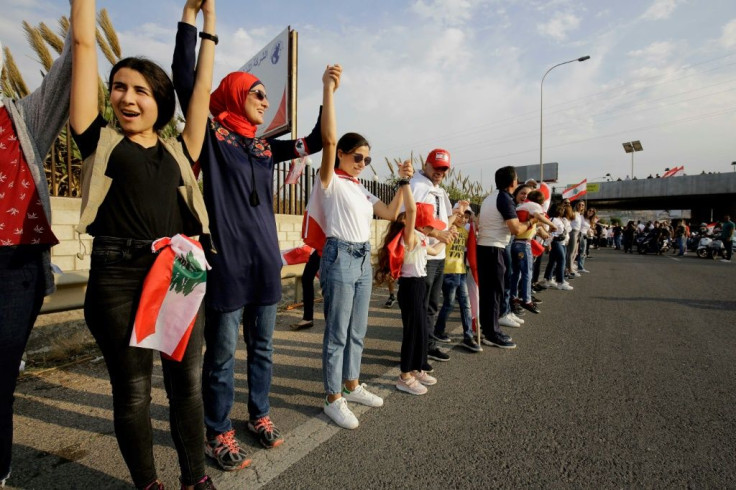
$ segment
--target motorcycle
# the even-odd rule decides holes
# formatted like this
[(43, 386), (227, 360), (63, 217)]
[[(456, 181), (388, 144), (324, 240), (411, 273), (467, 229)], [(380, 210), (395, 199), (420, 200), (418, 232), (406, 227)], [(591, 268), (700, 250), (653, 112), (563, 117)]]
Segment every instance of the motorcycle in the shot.
[(696, 252), (697, 256), (701, 258), (710, 258), (715, 260), (718, 256), (725, 259), (726, 255), (725, 247), (722, 241), (717, 239), (713, 239), (705, 236), (700, 238)]

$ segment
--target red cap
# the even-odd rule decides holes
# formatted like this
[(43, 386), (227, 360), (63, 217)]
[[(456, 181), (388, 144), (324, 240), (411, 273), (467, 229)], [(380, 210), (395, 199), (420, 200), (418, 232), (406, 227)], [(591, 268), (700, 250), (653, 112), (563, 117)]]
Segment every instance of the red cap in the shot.
[(434, 168), (439, 169), (446, 168), (444, 169), (450, 168), (450, 156), (449, 152), (443, 149), (438, 148), (431, 151), (428, 156), (426, 162), (432, 165)]
[(439, 230), (442, 230), (446, 228), (446, 224), (440, 220), (434, 217), (434, 205), (427, 203), (417, 203), (417, 214), (415, 224), (415, 228), (422, 228), (429, 226)]

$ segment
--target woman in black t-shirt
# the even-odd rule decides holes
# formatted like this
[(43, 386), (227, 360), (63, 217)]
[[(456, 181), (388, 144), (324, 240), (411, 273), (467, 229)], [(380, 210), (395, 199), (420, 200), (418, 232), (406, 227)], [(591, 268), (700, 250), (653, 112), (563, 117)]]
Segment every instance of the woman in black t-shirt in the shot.
[[(104, 356), (113, 390), (115, 432), (120, 449), (137, 488), (160, 489), (164, 485), (158, 480), (153, 459), (150, 411), (153, 350), (128, 346), (143, 282), (155, 259), (150, 246), (154, 240), (179, 233), (198, 234), (207, 232), (207, 218), (201, 195), (190, 167), (201, 151), (206, 126), (213, 68), (215, 37), (204, 38), (201, 45), (195, 88), (186, 116), (187, 123), (179, 139), (160, 139), (159, 132), (173, 117), (175, 102), (173, 85), (163, 70), (152, 62), (139, 58), (125, 58), (113, 67), (109, 79), (110, 101), (119, 130), (112, 130), (98, 113), (97, 102), (98, 71), (95, 35), (95, 0), (75, 0), (72, 7), (73, 54), (70, 123), (84, 159), (83, 182), (84, 198), (79, 230), (94, 235), (90, 274), (85, 302), (85, 319)], [(162, 357), (164, 383), (169, 400), (171, 432), (179, 457), (182, 488), (214, 488), (204, 469), (201, 376), (202, 326), (195, 325), (182, 360), (178, 362)], [(187, 0), (181, 21), (193, 24), (199, 11), (203, 12), (205, 32), (215, 34), (214, 0)]]

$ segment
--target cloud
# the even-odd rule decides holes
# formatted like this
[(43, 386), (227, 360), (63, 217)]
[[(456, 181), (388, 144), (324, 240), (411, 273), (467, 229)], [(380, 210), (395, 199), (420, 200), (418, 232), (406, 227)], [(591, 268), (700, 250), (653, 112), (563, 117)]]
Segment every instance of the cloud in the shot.
[(432, 1), (418, 0), (410, 7), (415, 13), (421, 17), (432, 20), (439, 23), (445, 23), (451, 25), (460, 25), (472, 19), (472, 12), (477, 3), (477, 0), (436, 0)]
[(732, 20), (723, 27), (723, 33), (720, 39), (721, 45), (726, 48), (732, 48), (736, 46), (736, 19)]
[(547, 36), (559, 41), (565, 40), (569, 32), (578, 28), (580, 24), (581, 19), (572, 13), (564, 13), (558, 12), (546, 23), (537, 25), (538, 32), (544, 36)]
[(642, 49), (631, 51), (627, 53), (630, 57), (640, 58), (641, 62), (658, 63), (662, 63), (667, 61), (675, 50), (675, 44), (668, 41), (662, 41), (660, 42), (655, 42)]
[(677, 6), (678, 2), (677, 0), (655, 0), (653, 4), (648, 8), (642, 16), (642, 19), (649, 20), (659, 20), (668, 19)]

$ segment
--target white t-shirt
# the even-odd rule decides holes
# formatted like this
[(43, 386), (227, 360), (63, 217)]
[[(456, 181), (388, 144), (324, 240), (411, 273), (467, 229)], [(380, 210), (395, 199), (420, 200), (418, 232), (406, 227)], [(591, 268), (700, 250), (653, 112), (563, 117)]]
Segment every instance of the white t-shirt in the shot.
[(479, 231), (477, 244), (481, 246), (486, 246), (504, 248), (510, 242), (511, 236), (510, 232), (506, 223), (507, 220), (518, 218), (514, 201), (510, 193), (506, 191), (500, 192), (497, 188), (483, 201), (479, 216)]
[(582, 226), (583, 217), (578, 211), (574, 212), (574, 218), (570, 221), (571, 229), (574, 231), (580, 231)]
[[(434, 216), (446, 224), (446, 230), (449, 223), (449, 217), (452, 213), (452, 205), (444, 189), (434, 185), (432, 181), (420, 172), (416, 172), (410, 181), (410, 185), (414, 199), (418, 203), (428, 203), (433, 205), (434, 209)], [(428, 257), (428, 260), (445, 260), (446, 254), (444, 247), (438, 255)], [(429, 238), (429, 244), (433, 245), (439, 241), (433, 238)]]
[(371, 237), (371, 225), (373, 214), (373, 205), (380, 200), (368, 191), (357, 179), (344, 174), (335, 172), (328, 186), (323, 189), (325, 197), (324, 204), (326, 223), (325, 235), (349, 242), (360, 243), (368, 242)]
[[(427, 265), (428, 255), (427, 251), (428, 237), (420, 232), (415, 230), (416, 236), (416, 244), (413, 250), (409, 250), (405, 248), (404, 255), (404, 259), (401, 270), (400, 277), (427, 277)], [(401, 242), (405, 246), (403, 237), (402, 235)]]

